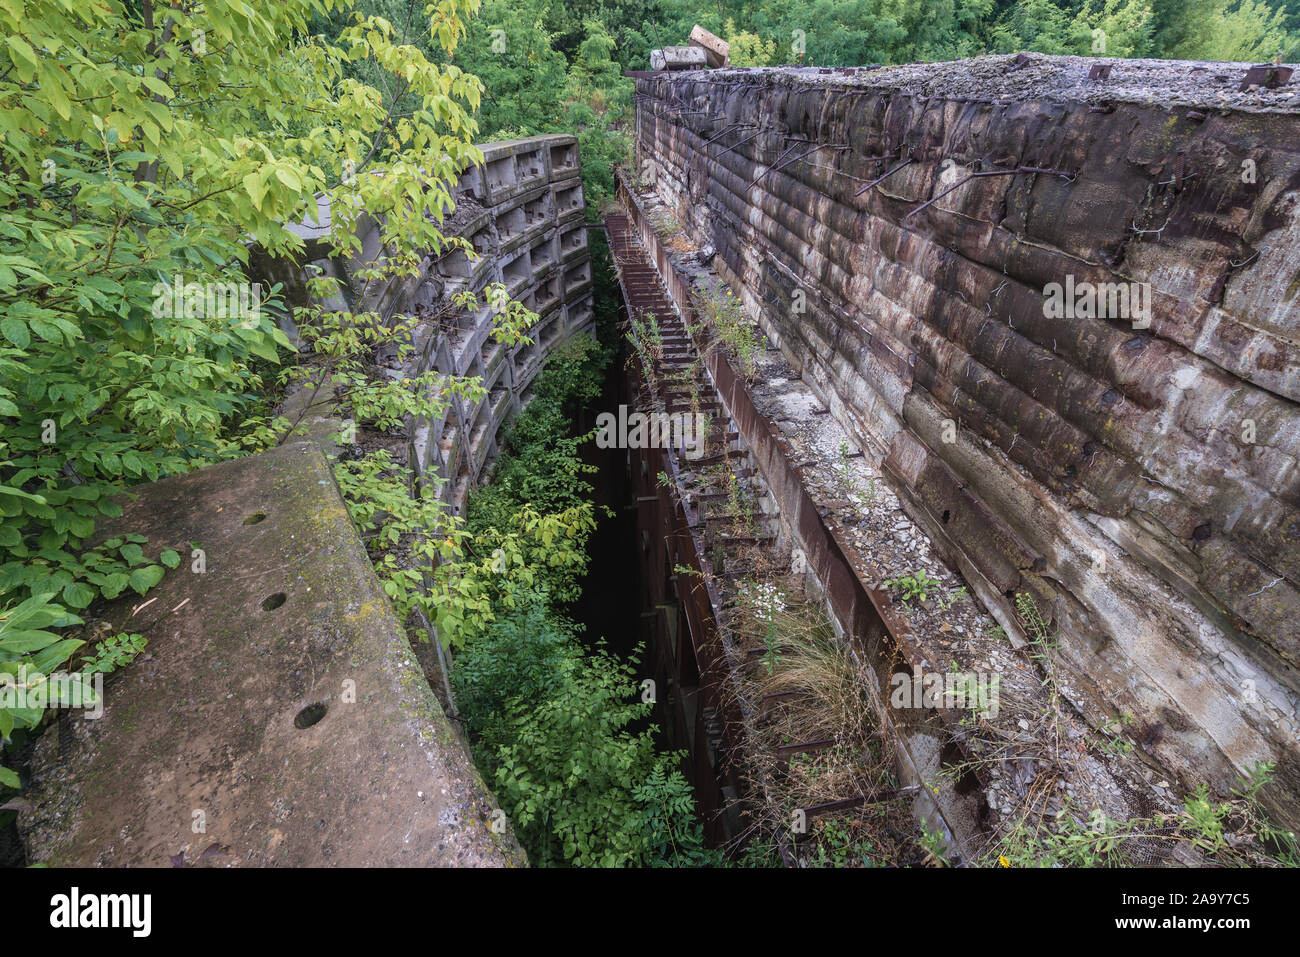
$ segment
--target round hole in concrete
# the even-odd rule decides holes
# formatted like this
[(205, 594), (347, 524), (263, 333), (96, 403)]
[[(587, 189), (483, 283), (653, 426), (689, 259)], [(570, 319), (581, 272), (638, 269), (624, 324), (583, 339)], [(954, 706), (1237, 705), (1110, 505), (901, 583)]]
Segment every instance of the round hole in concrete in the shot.
[(323, 702), (316, 702), (305, 707), (295, 716), (294, 725), (300, 729), (306, 729), (318, 723), (327, 713), (327, 705)]
[(950, 520), (950, 510), (945, 509), (942, 514), (941, 520), (943, 524), (947, 524)]
[(255, 525), (265, 520), (266, 516), (264, 512), (258, 511), (249, 515), (243, 520), (242, 524), (247, 525)]
[(264, 601), (261, 606), (264, 611), (271, 611), (283, 605), (287, 599), (286, 593), (282, 592), (278, 592), (267, 597)]

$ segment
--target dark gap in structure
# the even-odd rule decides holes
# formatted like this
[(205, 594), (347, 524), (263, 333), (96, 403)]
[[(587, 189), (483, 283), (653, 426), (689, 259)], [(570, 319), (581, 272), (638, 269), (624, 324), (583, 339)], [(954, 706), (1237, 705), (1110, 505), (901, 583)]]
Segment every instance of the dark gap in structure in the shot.
[(294, 719), (294, 725), (299, 729), (305, 729), (313, 726), (323, 719), (328, 709), (326, 704), (322, 702), (317, 702), (303, 708)]
[[(0, 810), (0, 868), (24, 867), (28, 865), (25, 848), (17, 826), (18, 810)], [(37, 736), (29, 729), (15, 728), (12, 733), (12, 743), (6, 757), (6, 766), (18, 773), (25, 788), (30, 772), (30, 765)]]
[[(608, 650), (623, 660), (637, 656), (636, 679), (639, 688), (646, 679), (654, 680), (655, 710), (650, 718), (629, 728), (634, 733), (651, 723), (658, 727), (657, 742), (661, 749), (676, 749), (682, 745), (665, 732), (664, 696), (669, 693), (656, 666), (661, 650), (654, 646), (656, 631), (646, 613), (645, 564), (638, 524), (638, 505), (630, 471), (635, 456), (622, 448), (600, 449), (594, 441), (583, 444), (582, 461), (600, 470), (587, 476), (600, 517), (588, 545), (590, 560), (579, 600), (570, 609), (571, 618), (585, 627), (584, 638), (590, 648), (603, 639)], [(601, 395), (575, 414), (575, 434), (592, 431), (601, 412), (618, 413), (619, 405), (635, 406), (629, 381), (628, 356), (620, 327), (622, 300), (604, 232), (593, 227), (589, 232), (598, 338), (615, 353), (607, 366)]]

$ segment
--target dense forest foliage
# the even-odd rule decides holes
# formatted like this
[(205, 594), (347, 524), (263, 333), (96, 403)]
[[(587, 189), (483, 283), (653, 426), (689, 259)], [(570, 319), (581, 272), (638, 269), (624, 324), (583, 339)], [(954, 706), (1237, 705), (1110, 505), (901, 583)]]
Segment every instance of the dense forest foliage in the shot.
[[(785, 65), (848, 66), (939, 60), (1011, 52), (1240, 61), (1293, 60), (1300, 52), (1300, 0), (759, 0), (484, 0), (453, 60), (484, 83), (483, 101), (477, 115), (480, 141), (555, 132), (573, 132), (580, 138), (589, 208), (593, 219), (613, 190), (612, 165), (629, 155), (633, 84), (622, 71), (648, 69), (651, 49), (686, 44), (691, 28), (698, 23), (731, 43), (731, 62), (739, 66)], [(397, 24), (406, 19), (407, 0), (363, 0), (362, 7)]]

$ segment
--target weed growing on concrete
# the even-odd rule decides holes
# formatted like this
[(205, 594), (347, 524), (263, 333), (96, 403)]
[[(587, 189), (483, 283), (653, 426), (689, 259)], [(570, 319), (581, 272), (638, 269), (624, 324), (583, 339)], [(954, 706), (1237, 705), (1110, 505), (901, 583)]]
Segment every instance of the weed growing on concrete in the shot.
[(93, 649), (93, 654), (82, 657), (83, 665), (82, 670), (86, 672), (109, 674), (127, 665), (142, 652), (149, 640), (137, 633), (120, 633), (106, 639)]
[(659, 390), (658, 371), (662, 362), (664, 351), (663, 339), (657, 318), (653, 313), (647, 313), (641, 316), (632, 315), (629, 320), (629, 330), (626, 336), (640, 362), (642, 374), (651, 395), (657, 395)]
[(924, 568), (916, 570), (915, 574), (888, 579), (884, 582), (885, 586), (895, 590), (903, 604), (907, 604), (914, 600), (925, 601), (929, 596), (931, 591), (941, 584), (941, 580), (930, 576)]
[(860, 506), (870, 506), (876, 501), (876, 478), (871, 478), (867, 486), (862, 486), (857, 479), (856, 470), (852, 463), (852, 453), (847, 442), (841, 442), (838, 451), (838, 460), (833, 468), (835, 488), (837, 492), (851, 502)]
[(1051, 721), (1058, 751), (1062, 732), (1061, 698), (1059, 678), (1052, 655), (1059, 643), (1058, 637), (1042, 614), (1033, 596), (1026, 591), (1016, 595), (1016, 607), (1024, 626), (1029, 646), (1028, 656), (1039, 666), (1043, 674), (1042, 684), (1049, 690), (1050, 700), (1047, 716)]
[(758, 530), (754, 515), (756, 505), (752, 493), (742, 487), (739, 477), (727, 467), (725, 478), (727, 485), (726, 513), (733, 521), (733, 527), (737, 535), (757, 536)]
[(947, 841), (940, 829), (933, 829), (928, 822), (923, 821), (921, 825), (922, 832), (918, 842), (921, 847), (926, 853), (925, 863), (938, 867), (945, 867), (949, 866)]
[(1294, 833), (1274, 827), (1262, 807), (1259, 794), (1274, 774), (1274, 764), (1266, 762), (1254, 766), (1225, 802), (1213, 799), (1203, 785), (1191, 794), (1177, 813), (1113, 820), (1101, 808), (1084, 809), (1067, 802), (1050, 820), (1032, 825), (1023, 817), (984, 855), (986, 865), (999, 858), (1014, 867), (1073, 866), (1077, 867), (1128, 866), (1149, 862), (1154, 855), (1174, 853), (1185, 863), (1213, 862), (1230, 866), (1300, 866), (1300, 851)]
[(740, 366), (740, 373), (747, 378), (753, 378), (757, 369), (757, 357), (762, 344), (756, 323), (744, 317), (741, 301), (730, 290), (719, 284), (705, 290), (697, 286), (697, 303), (709, 329), (733, 354)]
[(966, 587), (963, 586), (952, 590), (943, 595), (939, 596), (936, 600), (939, 608), (946, 611), (958, 602), (967, 597), (968, 593)]
[[(905, 801), (898, 798), (889, 749), (867, 689), (871, 677), (838, 635), (821, 605), (796, 598), (797, 580), (782, 585), (759, 581), (745, 582), (730, 622), (742, 647), (762, 652), (745, 673), (736, 692), (752, 703), (761, 702), (751, 735), (751, 763), (756, 793), (767, 793), (771, 800), (748, 807), (750, 846), (763, 849), (770, 859), (793, 854), (802, 866), (868, 866), (915, 861), (915, 845), (900, 837), (914, 828)], [(778, 749), (803, 742), (835, 742), (782, 757)], [(845, 810), (822, 818), (820, 809), (842, 800), (856, 802)]]
[(1097, 749), (1113, 755), (1126, 756), (1131, 755), (1135, 747), (1132, 741), (1121, 736), (1123, 729), (1134, 722), (1134, 716), (1129, 712), (1114, 718), (1108, 718), (1101, 722), (1098, 729), (1101, 733), (1091, 739), (1090, 744)]

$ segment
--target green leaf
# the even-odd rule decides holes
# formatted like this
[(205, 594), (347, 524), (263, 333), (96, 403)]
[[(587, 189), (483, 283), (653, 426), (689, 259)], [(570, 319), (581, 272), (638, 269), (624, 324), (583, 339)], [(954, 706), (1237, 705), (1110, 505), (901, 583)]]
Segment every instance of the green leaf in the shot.
[(0, 319), (0, 333), (10, 342), (19, 348), (26, 348), (30, 343), (30, 334), (27, 324), (21, 320), (10, 317)]
[(26, 83), (31, 81), (39, 64), (39, 60), (29, 44), (19, 36), (11, 36), (6, 39), (19, 81)]
[(253, 172), (246, 175), (243, 180), (243, 185), (252, 200), (254, 208), (261, 210), (266, 189), (261, 176), (258, 172)]
[(161, 581), (165, 573), (165, 569), (157, 564), (135, 569), (130, 573), (129, 582), (132, 588), (142, 595), (146, 593), (149, 589)]
[(286, 186), (295, 191), (300, 191), (303, 187), (302, 181), (297, 172), (291, 169), (281, 167), (276, 169), (276, 177)]
[(131, 583), (128, 575), (124, 573), (112, 573), (107, 576), (105, 583), (101, 586), (101, 591), (104, 597), (109, 600), (117, 598), (124, 589)]
[(0, 637), (0, 649), (16, 655), (26, 655), (50, 646), (60, 639), (58, 635), (44, 630), (26, 630), (8, 629)]
[(62, 597), (67, 604), (74, 608), (80, 609), (86, 607), (94, 600), (95, 590), (84, 583), (74, 582), (65, 586), (62, 592)]
[(31, 666), (43, 674), (49, 675), (68, 660), (75, 651), (83, 645), (83, 641), (72, 639), (65, 639), (42, 650), (31, 659)]

